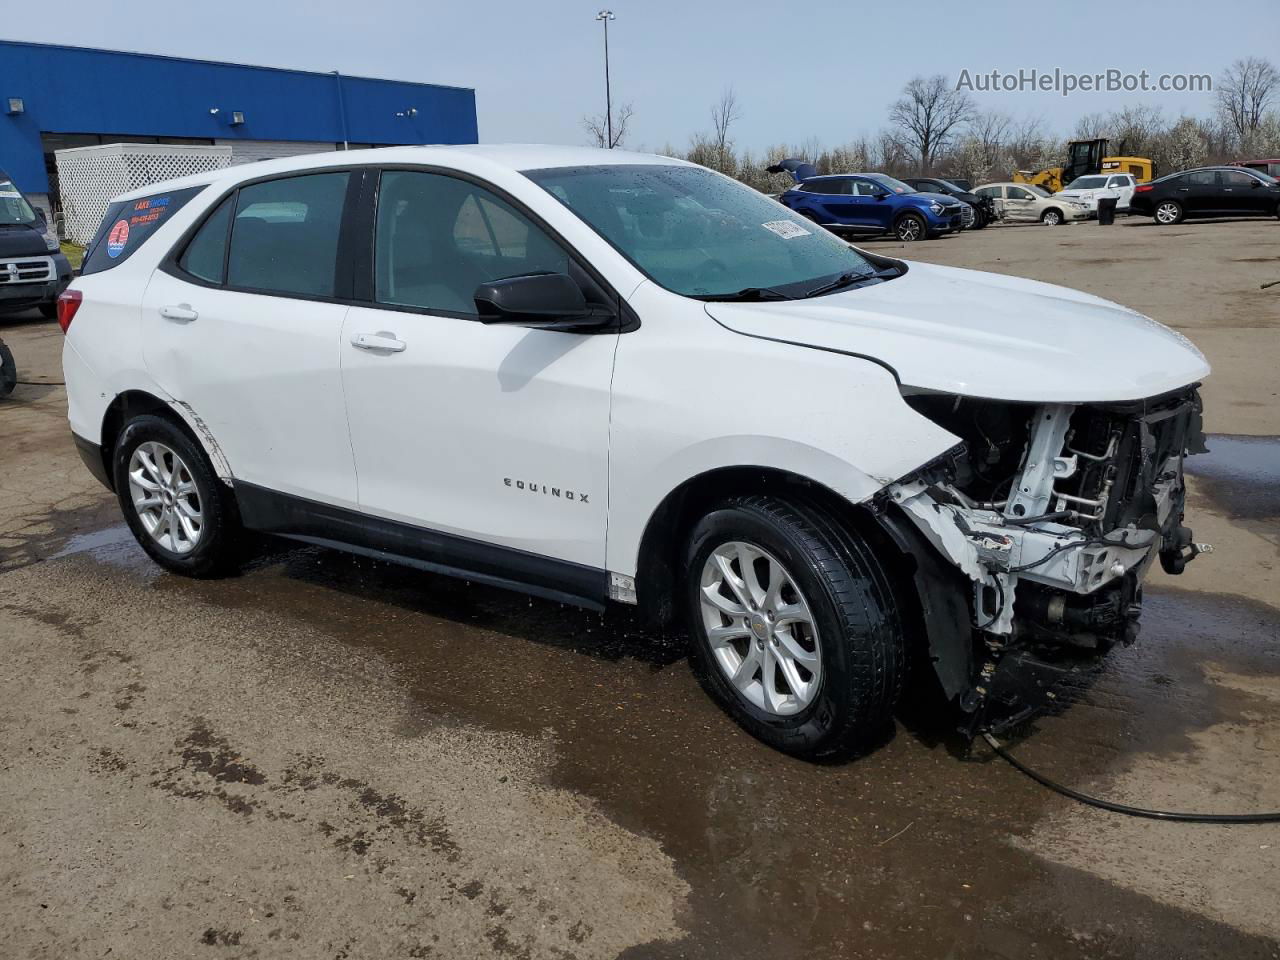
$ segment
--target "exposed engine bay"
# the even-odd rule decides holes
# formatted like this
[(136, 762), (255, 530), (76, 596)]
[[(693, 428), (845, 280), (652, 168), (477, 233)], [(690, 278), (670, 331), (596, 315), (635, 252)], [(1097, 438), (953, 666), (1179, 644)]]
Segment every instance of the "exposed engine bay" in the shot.
[[(1022, 404), (929, 393), (905, 396), (911, 407), (959, 437), (964, 443), (885, 490), (890, 502), (967, 579), (969, 657), (963, 671), (953, 662), (961, 638), (936, 624), (930, 626), (930, 647), (944, 688), (976, 722), (1003, 659), (1010, 651), (1044, 643), (1103, 649), (1118, 641), (1129, 643), (1137, 637), (1143, 577), (1157, 556), (1167, 573), (1180, 573), (1190, 559), (1213, 548), (1195, 543), (1184, 521), (1183, 457), (1205, 451), (1199, 395), (1195, 386), (1147, 400), (1106, 404)], [(945, 598), (934, 597), (934, 619), (947, 615)]]

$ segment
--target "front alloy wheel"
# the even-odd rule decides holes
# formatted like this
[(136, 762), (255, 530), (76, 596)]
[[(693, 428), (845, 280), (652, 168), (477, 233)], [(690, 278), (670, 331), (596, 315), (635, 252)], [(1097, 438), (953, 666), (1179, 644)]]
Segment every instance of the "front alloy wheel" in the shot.
[(199, 492), (188, 466), (176, 452), (160, 442), (153, 441), (140, 444), (133, 452), (128, 466), (129, 490), (139, 521), (155, 542), (165, 549), (179, 555), (188, 554), (199, 545), (203, 529), (203, 517)]
[(913, 242), (921, 240), (925, 237), (927, 230), (926, 226), (921, 218), (913, 214), (906, 214), (898, 222), (895, 230), (898, 240), (905, 242)]
[(728, 681), (744, 699), (765, 712), (779, 717), (797, 714), (812, 702), (822, 680), (821, 650), (812, 611), (791, 574), (775, 556), (753, 544), (733, 540), (718, 547), (705, 559), (701, 579), (701, 609), (703, 625), (716, 663)]
[(1052, 226), (1056, 226), (1061, 224), (1063, 220), (1062, 214), (1057, 209), (1052, 209), (1045, 212), (1041, 218), (1042, 223)]
[(746, 731), (782, 751), (805, 757), (843, 755), (871, 747), (889, 726), (905, 675), (905, 638), (888, 572), (855, 531), (814, 504), (762, 495), (743, 495), (722, 501), (694, 525), (685, 554), (686, 599), (695, 667), (707, 691)]

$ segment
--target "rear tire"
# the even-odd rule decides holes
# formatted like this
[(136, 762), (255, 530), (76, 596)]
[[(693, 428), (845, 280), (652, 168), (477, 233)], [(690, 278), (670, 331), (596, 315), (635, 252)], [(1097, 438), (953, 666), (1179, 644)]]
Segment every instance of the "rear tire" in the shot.
[(146, 414), (130, 420), (121, 431), (113, 451), (113, 477), (124, 518), (141, 546), (156, 563), (174, 573), (197, 578), (217, 577), (235, 571), (241, 557), (241, 527), (232, 492), (218, 478), (204, 450), (170, 420)]
[(39, 310), (43, 318), (52, 320), (57, 318), (57, 304), (56, 303), (40, 303)]
[[(881, 740), (901, 694), (906, 670), (903, 630), (888, 576), (864, 543), (817, 509), (766, 496), (745, 496), (727, 500), (699, 521), (691, 535), (685, 557), (686, 599), (692, 638), (692, 658), (710, 695), (749, 733), (781, 751), (806, 758), (863, 752)], [(745, 560), (752, 573), (743, 575)]]
[(1184, 219), (1185, 213), (1181, 204), (1173, 200), (1160, 201), (1153, 213), (1153, 218), (1158, 225), (1174, 225), (1180, 223)]

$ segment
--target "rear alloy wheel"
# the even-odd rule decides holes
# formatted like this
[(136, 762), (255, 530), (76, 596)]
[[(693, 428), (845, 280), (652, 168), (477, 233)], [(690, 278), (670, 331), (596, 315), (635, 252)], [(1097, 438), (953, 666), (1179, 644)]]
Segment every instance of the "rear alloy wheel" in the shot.
[(1175, 225), (1183, 219), (1184, 214), (1183, 209), (1177, 201), (1167, 200), (1159, 203), (1155, 209), (1153, 217), (1156, 222), (1163, 225)]
[(172, 421), (148, 414), (131, 420), (123, 429), (113, 451), (113, 472), (116, 491), (126, 520), (135, 538), (152, 559), (172, 572), (194, 577), (218, 576), (233, 569), (239, 559), (239, 520), (231, 492), (217, 477), (204, 451)]
[(918, 214), (908, 213), (900, 217), (895, 225), (895, 234), (898, 240), (905, 242), (913, 242), (925, 239), (927, 235), (927, 226), (924, 220)]
[(1063, 220), (1063, 215), (1058, 209), (1049, 209), (1044, 212), (1040, 219), (1043, 224), (1051, 226), (1057, 226), (1062, 224)]
[(818, 509), (766, 496), (743, 496), (726, 501), (699, 521), (690, 538), (685, 569), (693, 657), (706, 690), (744, 729), (771, 746), (794, 755), (808, 757), (864, 751), (888, 728), (902, 687), (905, 665), (903, 633), (888, 576), (865, 544)]
[(160, 442), (148, 441), (135, 447), (128, 464), (129, 493), (139, 520), (152, 539), (163, 548), (178, 555), (188, 554), (197, 547), (203, 534), (204, 524), (201, 497), (190, 470), (179, 454)]

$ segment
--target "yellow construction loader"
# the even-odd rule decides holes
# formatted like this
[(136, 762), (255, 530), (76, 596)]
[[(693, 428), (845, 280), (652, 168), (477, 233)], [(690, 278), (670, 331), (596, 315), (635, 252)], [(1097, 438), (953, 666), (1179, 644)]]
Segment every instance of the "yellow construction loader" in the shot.
[(1085, 175), (1108, 173), (1121, 173), (1132, 174), (1138, 183), (1148, 182), (1155, 177), (1155, 164), (1148, 158), (1125, 156), (1105, 156), (1109, 142), (1106, 138), (1093, 140), (1071, 141), (1068, 145), (1068, 159), (1064, 165), (1033, 171), (1016, 171), (1012, 179), (1016, 182), (1035, 184), (1052, 193), (1060, 191), (1077, 178)]

